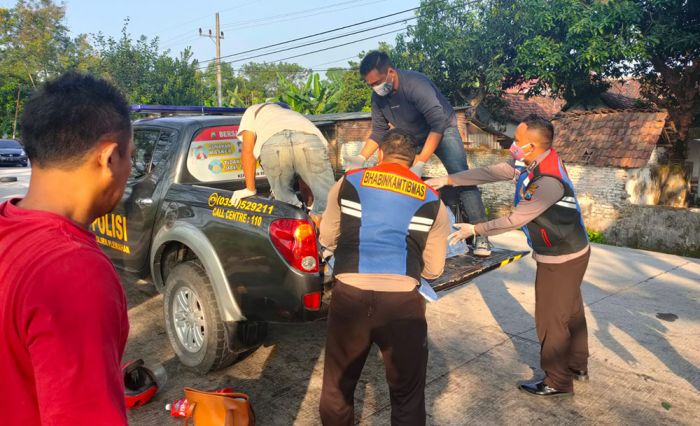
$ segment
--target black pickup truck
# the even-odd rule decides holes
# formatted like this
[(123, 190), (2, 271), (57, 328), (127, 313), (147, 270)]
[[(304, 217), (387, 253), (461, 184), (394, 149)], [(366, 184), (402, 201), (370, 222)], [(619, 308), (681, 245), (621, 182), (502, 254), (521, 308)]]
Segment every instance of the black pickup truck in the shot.
[[(303, 210), (264, 196), (250, 197), (233, 206), (230, 200), (233, 191), (244, 186), (240, 162), (240, 142), (237, 133), (240, 116), (176, 116), (141, 120), (134, 122), (134, 139), (136, 150), (132, 172), (122, 201), (115, 211), (96, 220), (92, 226), (98, 242), (123, 274), (153, 282), (157, 290), (164, 294), (164, 319), (169, 340), (182, 363), (203, 372), (233, 364), (238, 355), (258, 346), (265, 337), (268, 322), (313, 320), (322, 316), (331, 280), (324, 275), (313, 224)], [(460, 285), (479, 275), (519, 258), (525, 253), (497, 249), (491, 257), (481, 260), (468, 255), (449, 259), (444, 276), (431, 284), (437, 291)], [(259, 195), (268, 187), (263, 171), (259, 168)]]

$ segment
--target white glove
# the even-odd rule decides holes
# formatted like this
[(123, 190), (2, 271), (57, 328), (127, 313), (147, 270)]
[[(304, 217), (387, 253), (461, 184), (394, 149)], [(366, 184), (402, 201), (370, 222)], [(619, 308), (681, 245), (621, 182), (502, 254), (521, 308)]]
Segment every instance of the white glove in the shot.
[(451, 181), (450, 183), (449, 175), (444, 175), (446, 176), (442, 176), (426, 180), (425, 183), (433, 188), (433, 189), (438, 190), (443, 187), (446, 186), (451, 186)]
[(450, 245), (455, 245), (460, 241), (475, 235), (475, 226), (471, 224), (467, 223), (455, 223), (452, 227), (459, 229), (448, 236), (448, 241)]
[(346, 171), (363, 168), (365, 163), (366, 159), (363, 155), (359, 154), (357, 155), (344, 157), (345, 169)]
[(334, 252), (326, 248), (324, 248), (322, 254), (322, 259), (326, 260), (333, 256), (334, 254)]
[(410, 169), (411, 171), (419, 177), (421, 177), (425, 166), (425, 162), (421, 161), (417, 161)]
[(239, 202), (243, 199), (252, 196), (256, 195), (257, 191), (255, 190), (250, 190), (246, 188), (238, 190), (237, 190), (233, 192), (233, 194), (231, 198), (231, 202), (233, 206), (238, 206)]

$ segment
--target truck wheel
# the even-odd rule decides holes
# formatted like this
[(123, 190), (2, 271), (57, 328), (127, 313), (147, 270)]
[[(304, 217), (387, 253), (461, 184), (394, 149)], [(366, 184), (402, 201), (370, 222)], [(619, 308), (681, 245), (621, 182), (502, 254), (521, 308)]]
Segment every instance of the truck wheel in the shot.
[(172, 347), (183, 364), (203, 373), (231, 365), (235, 360), (239, 351), (232, 350), (229, 345), (229, 339), (217, 305), (214, 293), (205, 270), (198, 261), (187, 261), (174, 267), (167, 277), (164, 296), (164, 314), (167, 333)]

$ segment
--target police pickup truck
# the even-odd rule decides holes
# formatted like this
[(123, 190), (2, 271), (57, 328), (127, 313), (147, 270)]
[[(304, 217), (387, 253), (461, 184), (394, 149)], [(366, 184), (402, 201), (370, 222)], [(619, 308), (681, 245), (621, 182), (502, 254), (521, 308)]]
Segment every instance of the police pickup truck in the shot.
[[(131, 174), (122, 201), (113, 212), (97, 219), (91, 226), (98, 242), (123, 275), (150, 281), (164, 294), (164, 322), (171, 345), (183, 364), (202, 372), (229, 366), (241, 354), (257, 347), (265, 337), (268, 322), (307, 321), (321, 317), (330, 288), (330, 277), (324, 277), (314, 225), (303, 210), (264, 196), (251, 197), (234, 206), (230, 200), (233, 191), (245, 186), (240, 161), (241, 144), (237, 132), (240, 115), (201, 115), (191, 114), (137, 120), (133, 125), (136, 150)], [(430, 284), (436, 291), (462, 285), (475, 277), (521, 257), (524, 253), (496, 249), (490, 258), (480, 259), (465, 255), (449, 259), (444, 276)], [(258, 169), (258, 192), (264, 194), (267, 183), (262, 171)], [(148, 112), (152, 109), (147, 106), (133, 106), (134, 111)]]

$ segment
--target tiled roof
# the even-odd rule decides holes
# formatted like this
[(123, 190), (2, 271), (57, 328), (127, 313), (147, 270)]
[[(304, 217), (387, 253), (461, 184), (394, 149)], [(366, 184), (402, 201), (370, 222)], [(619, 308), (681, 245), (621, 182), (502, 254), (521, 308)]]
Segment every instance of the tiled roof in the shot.
[(668, 115), (665, 110), (594, 110), (577, 112), (561, 113), (555, 117), (553, 123), (555, 128), (554, 147), (559, 153), (564, 162), (584, 164), (603, 167), (607, 166), (627, 168), (639, 168), (647, 164), (664, 128)]
[(540, 96), (533, 96), (526, 99), (524, 94), (510, 93), (504, 93), (503, 98), (510, 112), (510, 116), (515, 122), (519, 122), (531, 114), (536, 114), (546, 118), (550, 119), (561, 110), (565, 103), (562, 99), (555, 99), (550, 97)]
[(639, 106), (639, 100), (617, 93), (609, 92), (605, 92), (600, 95), (603, 102), (609, 107), (613, 109), (619, 110), (624, 109), (632, 109)]

